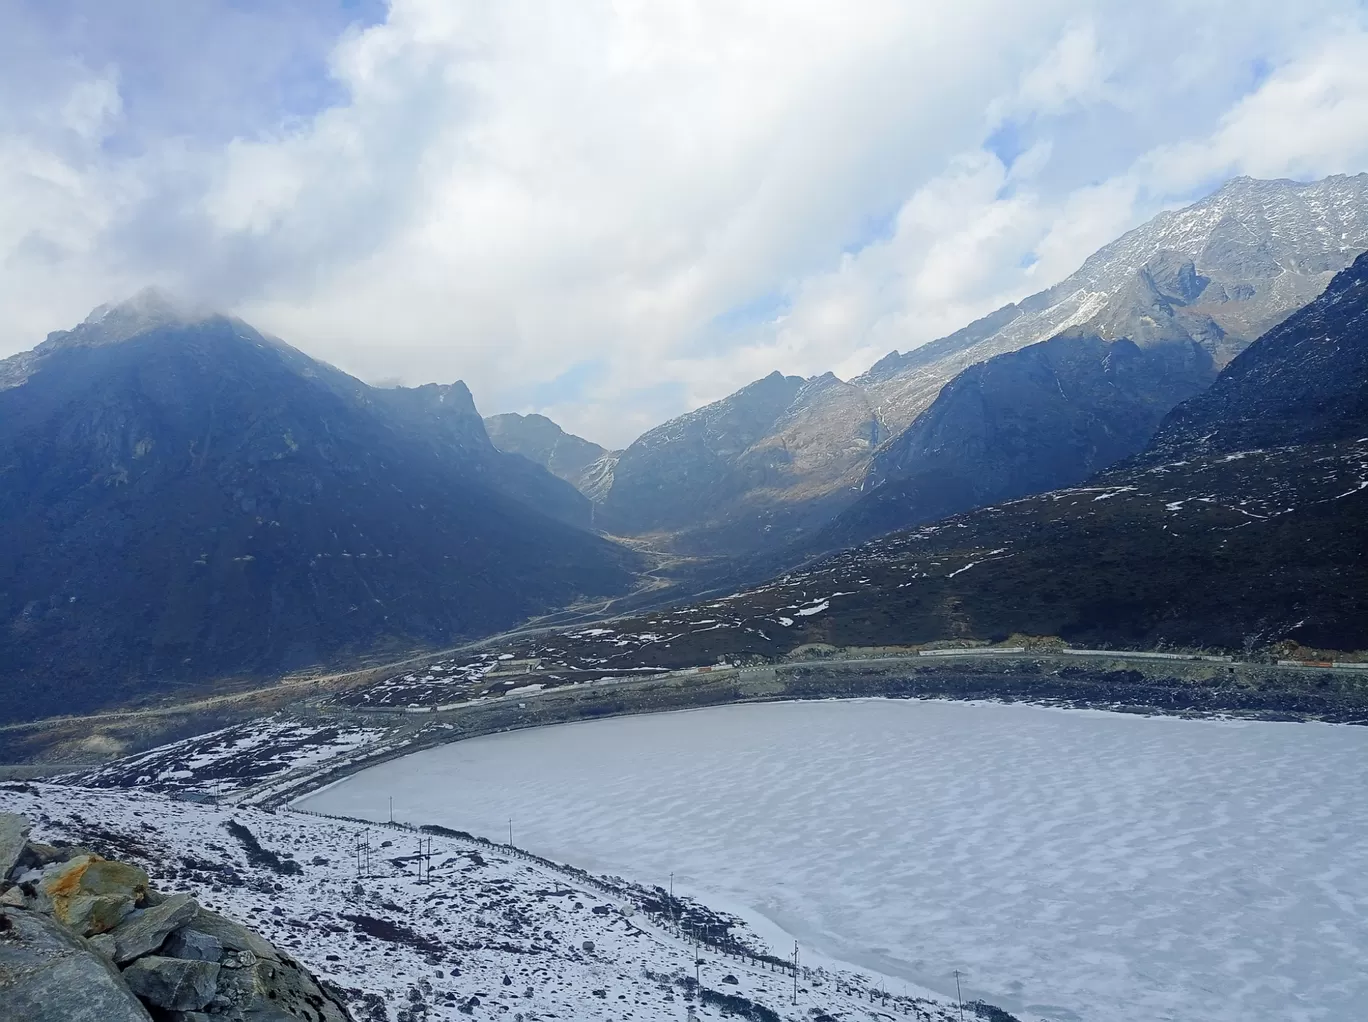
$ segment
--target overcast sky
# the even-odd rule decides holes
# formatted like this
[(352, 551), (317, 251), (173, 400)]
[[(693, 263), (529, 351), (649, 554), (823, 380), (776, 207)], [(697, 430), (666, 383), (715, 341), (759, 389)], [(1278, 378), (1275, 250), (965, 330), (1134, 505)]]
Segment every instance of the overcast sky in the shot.
[(1351, 0), (1154, 0), (1141, 4), (1076, 0), (479, 0), (0, 0), (0, 357), (32, 346), (104, 302), (153, 283), (212, 302), (369, 381), (468, 381), (483, 412), (538, 410), (609, 446), (770, 372), (856, 374), (889, 350), (911, 348), (1066, 276), (1094, 249), (1163, 208), (1186, 204), (1235, 174), (1306, 179), (1368, 169), (1368, 15)]

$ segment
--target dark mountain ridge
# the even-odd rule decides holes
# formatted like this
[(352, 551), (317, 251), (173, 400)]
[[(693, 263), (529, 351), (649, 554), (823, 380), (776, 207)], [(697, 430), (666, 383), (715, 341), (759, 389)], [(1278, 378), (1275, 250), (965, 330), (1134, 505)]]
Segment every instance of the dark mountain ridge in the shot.
[(1010, 499), (1081, 483), (1097, 472), (1142, 450), (1166, 414), (1177, 404), (1203, 391), (1217, 376), (1210, 353), (1192, 340), (1150, 341), (1141, 346), (1125, 338), (1113, 342), (1079, 329), (967, 368), (942, 389), (935, 402), (906, 431), (874, 455), (862, 498), (826, 526), (812, 542), (820, 550), (857, 544), (878, 535)]
[(0, 364), (0, 659), (13, 711), (34, 716), (85, 709), (182, 684), (230, 676), (266, 677), (374, 651), (444, 643), (488, 633), (584, 597), (620, 593), (631, 587), (636, 558), (606, 541), (548, 517), (508, 494), (522, 492), (544, 504), (579, 494), (538, 467), (492, 449), (464, 385), (402, 392), (376, 390), (226, 316), (183, 316), (143, 296)]

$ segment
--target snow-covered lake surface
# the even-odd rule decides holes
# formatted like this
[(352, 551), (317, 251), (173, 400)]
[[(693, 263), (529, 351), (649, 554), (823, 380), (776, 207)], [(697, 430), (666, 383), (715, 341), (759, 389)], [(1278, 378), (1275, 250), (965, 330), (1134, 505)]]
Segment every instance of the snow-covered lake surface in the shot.
[(1368, 728), (1153, 718), (1008, 705), (870, 700), (737, 706), (599, 721), (492, 736), (428, 750), (366, 770), (302, 802), (313, 810), (384, 820), (393, 795), (395, 819), (448, 825), (506, 841), (510, 816), (516, 844), (558, 859), (641, 882), (668, 882), (723, 909), (746, 909), (826, 955), (954, 995), (953, 970), (961, 969), (969, 996), (1062, 1022), (1344, 1020), (1368, 1017)]

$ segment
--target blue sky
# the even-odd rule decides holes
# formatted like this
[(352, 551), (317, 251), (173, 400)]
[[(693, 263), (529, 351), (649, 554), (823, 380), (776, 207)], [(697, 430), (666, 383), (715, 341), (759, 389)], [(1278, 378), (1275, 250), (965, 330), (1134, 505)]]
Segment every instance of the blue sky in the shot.
[(656, 0), (562, 4), (546, 0), (224, 0), (10, 1), (0, 11), (0, 355), (27, 348), (101, 303), (153, 282), (217, 304), (366, 379), (468, 381), (483, 411), (540, 411), (608, 445), (771, 372), (853, 375), (891, 349), (907, 350), (1062, 278), (1095, 248), (1162, 209), (1190, 201), (1236, 173), (1304, 178), (1368, 169), (1368, 29), (1358, 0), (1109, 3), (1080, 0), (861, 0)]
[(384, 22), (388, 6), (375, 0), (239, 0), (233, 3), (164, 2), (96, 3), (78, 0), (20, 0), (5, 7), (6, 31), (0, 36), (7, 90), (51, 88), (77, 65), (93, 71), (116, 70), (123, 112), (105, 143), (117, 149), (138, 150), (172, 134), (221, 143), (291, 118), (310, 118), (326, 107), (347, 102), (346, 92), (329, 72), (329, 58), (341, 34)]

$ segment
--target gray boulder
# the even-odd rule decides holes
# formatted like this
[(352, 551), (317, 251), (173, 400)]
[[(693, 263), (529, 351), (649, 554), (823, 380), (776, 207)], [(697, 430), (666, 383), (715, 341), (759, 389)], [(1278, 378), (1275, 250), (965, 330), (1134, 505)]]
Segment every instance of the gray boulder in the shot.
[(0, 894), (0, 906), (22, 908), (27, 907), (28, 900), (22, 889), (18, 886), (12, 886)]
[(83, 846), (64, 845), (56, 846), (29, 840), (19, 860), (19, 868), (24, 869), (42, 869), (52, 863), (68, 861), (81, 855), (94, 854), (91, 850)]
[(163, 947), (164, 954), (183, 959), (218, 962), (222, 959), (225, 950), (222, 942), (218, 937), (189, 927), (178, 930), (172, 934)]
[(193, 930), (218, 939), (225, 951), (247, 952), (256, 959), (280, 960), (280, 953), (271, 943), (247, 928), (213, 911), (201, 909), (194, 919)]
[[(286, 955), (276, 960), (256, 959), (239, 967), (232, 967), (226, 955), (225, 962), (219, 974), (218, 993), (209, 1009), (212, 1016), (254, 1022), (297, 1022), (301, 1018), (319, 1022), (350, 1022), (351, 1017), (338, 997)], [(244, 957), (253, 958), (250, 952), (241, 952)]]
[(114, 947), (112, 957), (115, 962), (121, 965), (159, 948), (171, 933), (194, 919), (199, 911), (199, 904), (187, 894), (177, 894), (152, 907), (136, 911), (109, 932), (108, 936), (113, 938)]
[(150, 1022), (150, 1016), (109, 961), (89, 951), (79, 939), (64, 927), (41, 915), (17, 909), (0, 911), (0, 1017), (28, 1022)]
[(162, 956), (148, 956), (139, 959), (125, 969), (122, 975), (129, 988), (139, 997), (153, 1006), (170, 1010), (195, 1011), (208, 1005), (215, 997), (220, 969), (219, 964), (200, 961), (190, 961)]
[(19, 860), (25, 848), (31, 827), (27, 820), (21, 815), (9, 813), (0, 813), (0, 882), (4, 881)]

